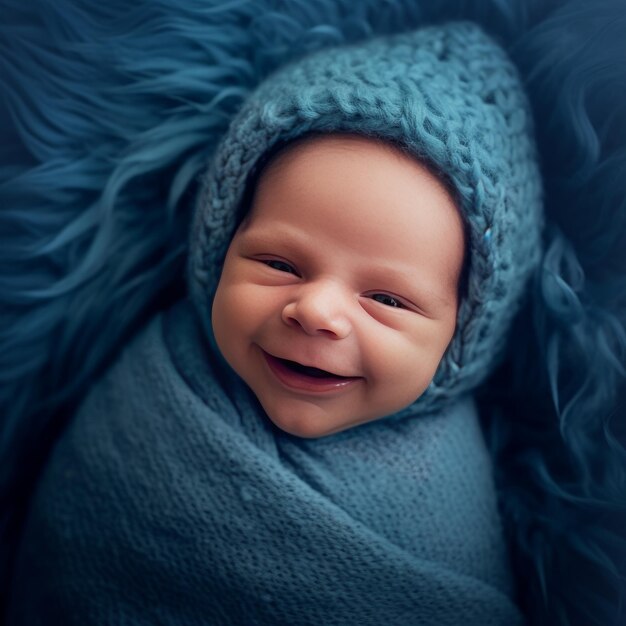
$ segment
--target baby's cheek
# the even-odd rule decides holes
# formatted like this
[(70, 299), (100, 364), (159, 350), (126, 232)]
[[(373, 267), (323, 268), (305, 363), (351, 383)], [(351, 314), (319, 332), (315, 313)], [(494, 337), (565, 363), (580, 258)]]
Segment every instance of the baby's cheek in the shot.
[(396, 375), (408, 367), (416, 367), (418, 363), (425, 355), (428, 349), (429, 338), (427, 330), (421, 329), (415, 324), (411, 325), (405, 324), (405, 328), (397, 329), (385, 327), (376, 329), (373, 340), (367, 349), (375, 365), (382, 364), (383, 370), (396, 371)]
[(394, 341), (388, 341), (386, 350), (378, 352), (377, 362), (380, 367), (379, 371), (381, 381), (384, 376), (384, 386), (388, 388), (391, 394), (407, 404), (418, 398), (425, 390), (434, 376), (445, 350), (442, 342), (434, 340), (427, 328), (418, 333), (396, 335)]
[(242, 337), (250, 321), (248, 314), (253, 307), (249, 304), (249, 296), (244, 288), (236, 283), (222, 281), (218, 286), (212, 308), (212, 322), (215, 335), (220, 346), (220, 338), (224, 342), (232, 342), (235, 337)]
[(222, 317), (235, 316), (235, 320), (238, 320), (240, 311), (250, 311), (254, 304), (250, 301), (253, 297), (246, 285), (238, 282), (228, 281), (230, 282), (220, 282), (215, 297), (213, 307), (213, 314)]

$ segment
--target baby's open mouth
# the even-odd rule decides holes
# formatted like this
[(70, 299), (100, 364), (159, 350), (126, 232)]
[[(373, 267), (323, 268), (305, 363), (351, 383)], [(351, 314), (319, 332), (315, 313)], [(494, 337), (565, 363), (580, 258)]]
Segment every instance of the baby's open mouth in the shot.
[(295, 361), (278, 357), (263, 351), (267, 363), (270, 369), (283, 384), (292, 389), (307, 393), (327, 393), (340, 392), (361, 380), (360, 376), (344, 376), (316, 367), (304, 365)]
[(288, 368), (293, 371), (298, 373), (317, 378), (327, 378), (331, 377), (340, 379), (347, 378), (322, 369), (303, 365), (297, 362), (285, 359), (278, 358), (277, 360), (284, 364)]

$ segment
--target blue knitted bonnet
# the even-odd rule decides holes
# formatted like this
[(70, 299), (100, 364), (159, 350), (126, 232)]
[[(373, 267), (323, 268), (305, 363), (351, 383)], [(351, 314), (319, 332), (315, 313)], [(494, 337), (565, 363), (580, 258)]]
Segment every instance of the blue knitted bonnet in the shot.
[(211, 338), (211, 306), (227, 248), (237, 226), (248, 207), (242, 205), (245, 189), (259, 162), (275, 146), (308, 133), (350, 133), (390, 141), (441, 171), (455, 187), (459, 207), (468, 226), (469, 268), (467, 292), (460, 305), (455, 335), (428, 389), (414, 404), (421, 411), (431, 411), (482, 383), (502, 354), (508, 328), (522, 297), (525, 283), (539, 260), (542, 218), (541, 185), (533, 137), (531, 114), (517, 71), (502, 49), (473, 23), (451, 23), (344, 47), (326, 49), (280, 69), (264, 81), (245, 102), (219, 146), (204, 179), (191, 232), (189, 268), (189, 293)]

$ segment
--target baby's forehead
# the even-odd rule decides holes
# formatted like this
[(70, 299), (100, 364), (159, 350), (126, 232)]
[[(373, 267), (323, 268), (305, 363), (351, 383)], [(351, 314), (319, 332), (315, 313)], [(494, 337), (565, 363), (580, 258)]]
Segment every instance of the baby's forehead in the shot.
[[(260, 186), (264, 185), (283, 175), (296, 162), (302, 178), (307, 176), (307, 168), (313, 171), (316, 165), (325, 160), (331, 160), (336, 167), (348, 168), (351, 162), (362, 160), (366, 164), (361, 173), (364, 179), (376, 174), (376, 170), (381, 167), (380, 157), (384, 157), (384, 166), (387, 172), (396, 169), (406, 168), (408, 164), (419, 167), (419, 174), (423, 177), (424, 173), (430, 174), (430, 182), (439, 186), (444, 190), (463, 218), (457, 192), (451, 180), (431, 161), (411, 152), (403, 145), (389, 139), (342, 132), (343, 133), (309, 133), (292, 140), (277, 144), (261, 157), (249, 177), (247, 194), (242, 207), (243, 218), (254, 206), (254, 200)], [(325, 180), (319, 179), (317, 184), (325, 184)], [(366, 165), (371, 162), (371, 167)]]
[(430, 268), (435, 279), (456, 289), (458, 284), (459, 264), (465, 259), (465, 229), (459, 210), (444, 185), (418, 161), (387, 144), (362, 138), (334, 137), (308, 140), (280, 153), (262, 174), (256, 187), (251, 208), (240, 230), (253, 230), (257, 241), (264, 238), (273, 244), (288, 244), (293, 251), (296, 246), (308, 250), (318, 247), (341, 262), (352, 261), (356, 257), (369, 266), (372, 260), (391, 271), (398, 266), (403, 273), (418, 275)]
[(259, 161), (257, 168), (256, 183), (262, 176), (279, 172), (291, 160), (299, 156), (304, 157), (335, 153), (349, 159), (351, 155), (357, 155), (366, 148), (373, 148), (397, 160), (398, 167), (407, 160), (415, 162), (425, 169), (443, 185), (450, 195), (456, 202), (457, 192), (451, 180), (432, 160), (423, 155), (413, 152), (400, 142), (387, 138), (344, 132), (334, 133), (308, 133), (288, 141), (281, 142), (269, 150)]

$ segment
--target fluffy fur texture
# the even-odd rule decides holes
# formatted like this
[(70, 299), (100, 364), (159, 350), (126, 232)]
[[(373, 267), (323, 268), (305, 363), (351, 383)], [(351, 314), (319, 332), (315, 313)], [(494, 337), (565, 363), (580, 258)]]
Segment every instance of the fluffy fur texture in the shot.
[(438, 3), (415, 0), (318, 0), (314, 3), (297, 0), (152, 0), (133, 5), (116, 0), (104, 4), (90, 0), (30, 1), (0, 0), (0, 340), (0, 485), (3, 544), (15, 538), (23, 504), (54, 437), (89, 384), (141, 324), (159, 308), (181, 295), (190, 214), (200, 174), (241, 101), (269, 72), (286, 61), (326, 45), (360, 40), (375, 34), (398, 32), (443, 19), (473, 19), (500, 40), (520, 69), (534, 110), (549, 220), (543, 263), (511, 341), (508, 359), (484, 391), (485, 427), (496, 460), (503, 512), (511, 540), (522, 606), (532, 624), (624, 624), (624, 516), (626, 391), (624, 366), (626, 347), (626, 109), (623, 98), (626, 75), (626, 10), (621, 1), (448, 0)]

